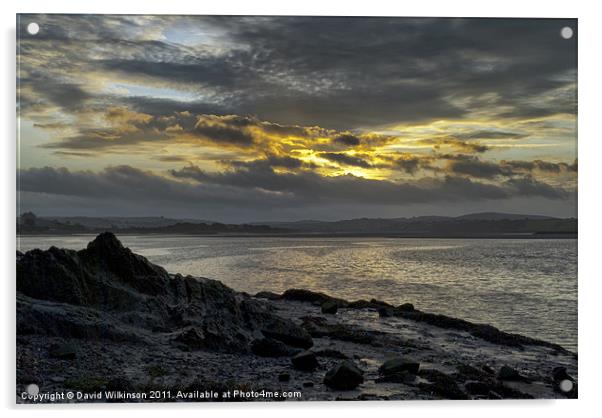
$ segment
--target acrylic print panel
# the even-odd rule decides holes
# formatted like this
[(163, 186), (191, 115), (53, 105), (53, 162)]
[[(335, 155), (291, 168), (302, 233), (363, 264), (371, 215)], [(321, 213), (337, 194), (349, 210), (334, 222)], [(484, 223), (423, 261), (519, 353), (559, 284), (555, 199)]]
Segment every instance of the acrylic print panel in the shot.
[(18, 206), (16, 399), (17, 403), (373, 400), (577, 398), (577, 172), (576, 133), (577, 21), (573, 19), (514, 19), (88, 15), (18, 15)]

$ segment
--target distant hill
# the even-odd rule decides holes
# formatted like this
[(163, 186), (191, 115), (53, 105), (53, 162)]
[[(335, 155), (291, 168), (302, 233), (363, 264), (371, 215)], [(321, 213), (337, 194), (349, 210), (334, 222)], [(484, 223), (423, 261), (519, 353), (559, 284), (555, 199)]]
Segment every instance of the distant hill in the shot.
[(520, 234), (577, 234), (577, 220), (573, 218), (563, 219), (539, 215), (531, 215), (483, 212), (454, 217), (438, 216), (425, 216), (406, 218), (360, 218), (336, 221), (319, 221), (309, 220), (290, 222), (264, 223), (273, 226), (308, 233), (346, 234), (370, 234), (412, 236), (466, 236)]
[(29, 212), (21, 215), (17, 220), (17, 233), (24, 235), (37, 235), (94, 234), (106, 231), (124, 234), (169, 234), (188, 235), (231, 234), (270, 234), (287, 231), (266, 225), (234, 224), (227, 224), (197, 220), (181, 220), (158, 217), (109, 217), (105, 218), (83, 217), (37, 217), (34, 213)]
[(542, 220), (543, 219), (559, 219), (557, 218), (540, 215), (511, 214), (507, 213), (487, 212), (477, 213), (464, 215), (456, 217), (454, 219), (467, 220), (503, 220), (536, 219)]
[(192, 235), (215, 234), (246, 234), (265, 235), (278, 234), (301, 235), (356, 235), (426, 237), (484, 237), (507, 236), (568, 236), (577, 234), (577, 219), (573, 218), (564, 219), (538, 215), (532, 215), (483, 212), (454, 217), (438, 216), (423, 216), (407, 218), (362, 218), (334, 221), (305, 220), (290, 222), (270, 222), (246, 224), (227, 224), (197, 220), (182, 220), (159, 217), (90, 217), (37, 217), (32, 213), (24, 213), (17, 221), (17, 230), (19, 234), (75, 234), (96, 233), (108, 230), (116, 233), (147, 234), (188, 234)]

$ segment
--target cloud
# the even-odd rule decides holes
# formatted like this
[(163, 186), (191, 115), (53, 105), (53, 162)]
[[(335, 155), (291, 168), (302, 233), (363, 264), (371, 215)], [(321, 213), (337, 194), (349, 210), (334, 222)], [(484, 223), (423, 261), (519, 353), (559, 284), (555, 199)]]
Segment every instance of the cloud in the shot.
[(357, 156), (352, 156), (347, 154), (341, 153), (327, 152), (323, 152), (318, 154), (319, 157), (335, 162), (342, 165), (354, 166), (364, 168), (371, 168), (372, 166), (369, 162)]
[[(198, 113), (249, 114), (285, 125), (319, 126), (341, 130), (465, 117), (476, 111), (509, 118), (525, 115), (549, 116), (561, 113), (575, 114), (575, 95), (558, 93), (576, 88), (576, 39), (566, 40), (556, 35), (562, 26), (576, 26), (576, 20), (510, 19), (444, 19), (313, 17), (115, 16), (31, 15), (43, 27), (38, 37), (29, 37), (20, 25), (20, 57), (24, 74), (45, 70), (48, 80), (67, 80), (48, 84), (37, 76), (23, 77), (24, 101), (34, 101), (38, 95), (68, 111), (78, 111), (76, 102), (96, 97), (99, 106), (107, 93), (84, 91), (76, 80), (83, 75), (129, 81), (191, 93), (198, 98), (194, 104)], [(190, 43), (170, 39), (171, 29), (189, 28)], [(150, 98), (140, 106), (150, 107), (157, 98)], [(482, 100), (492, 94), (494, 99)]]
[(359, 145), (361, 141), (360, 140), (357, 136), (350, 134), (343, 134), (335, 136), (332, 140), (332, 142), (348, 146), (355, 146)]

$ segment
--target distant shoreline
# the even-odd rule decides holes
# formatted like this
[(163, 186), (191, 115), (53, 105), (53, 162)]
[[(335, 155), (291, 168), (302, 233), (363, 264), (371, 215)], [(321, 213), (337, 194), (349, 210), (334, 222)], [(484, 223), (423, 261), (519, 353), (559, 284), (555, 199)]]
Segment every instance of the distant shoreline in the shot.
[[(299, 233), (243, 234), (237, 233), (230, 234), (226, 233), (201, 234), (165, 233), (129, 233), (119, 232), (119, 236), (177, 237), (238, 238), (363, 238), (418, 239), (578, 239), (578, 233), (560, 233), (556, 232), (552, 233), (517, 233), (497, 234), (493, 233), (475, 234), (431, 234), (371, 233), (311, 233), (307, 232)], [(17, 234), (17, 237), (52, 237), (75, 236), (85, 236), (96, 235), (103, 231), (93, 231), (88, 233), (53, 233)]]

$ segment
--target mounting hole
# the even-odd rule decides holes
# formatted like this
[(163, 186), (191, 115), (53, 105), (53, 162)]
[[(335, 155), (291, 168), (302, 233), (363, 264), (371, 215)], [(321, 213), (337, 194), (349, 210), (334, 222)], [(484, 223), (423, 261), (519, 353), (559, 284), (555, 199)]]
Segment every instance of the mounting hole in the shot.
[(573, 36), (573, 30), (572, 28), (567, 26), (568, 27), (563, 27), (560, 32), (562, 38), (567, 39), (571, 39)]
[(570, 392), (573, 388), (573, 383), (571, 380), (565, 379), (560, 382), (559, 387), (563, 392)]
[(34, 396), (39, 394), (40, 389), (38, 385), (31, 383), (33, 384), (29, 384), (26, 388), (27, 393), (31, 396)]
[(27, 25), (27, 32), (31, 35), (35, 35), (39, 32), (40, 28), (38, 24), (34, 22), (32, 22)]

